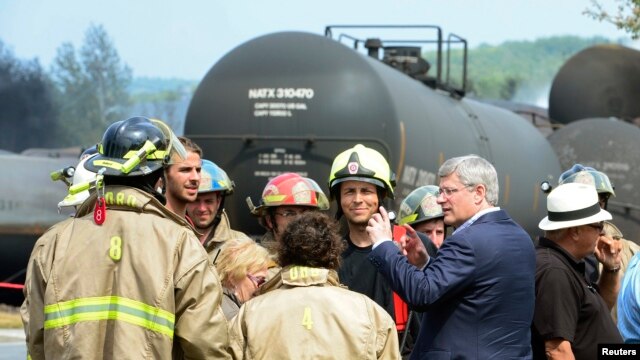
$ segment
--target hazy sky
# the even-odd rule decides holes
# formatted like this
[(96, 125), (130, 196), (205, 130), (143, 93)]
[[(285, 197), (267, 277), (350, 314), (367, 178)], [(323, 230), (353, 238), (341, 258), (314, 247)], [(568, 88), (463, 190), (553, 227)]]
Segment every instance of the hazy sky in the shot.
[(78, 49), (82, 44), (84, 33), (90, 23), (102, 24), (110, 35), (121, 57), (133, 70), (135, 76), (174, 77), (197, 80), (202, 78), (215, 62), (235, 47), (255, 37), (274, 32), (295, 30), (322, 34), (326, 25), (362, 24), (424, 24), (441, 26), (445, 33), (454, 33), (466, 38), (472, 48), (482, 43), (497, 44), (507, 40), (529, 40), (556, 35), (601, 36), (616, 39), (628, 36), (610, 24), (598, 22), (582, 14), (591, 0), (488, 0), (484, 1), (460, 0), (320, 0), (316, 1), (294, 0), (209, 0), (197, 1), (119, 0), (103, 1), (69, 0), (0, 0), (0, 39), (13, 50), (18, 57), (25, 59), (38, 58), (47, 69), (60, 44), (71, 41)]

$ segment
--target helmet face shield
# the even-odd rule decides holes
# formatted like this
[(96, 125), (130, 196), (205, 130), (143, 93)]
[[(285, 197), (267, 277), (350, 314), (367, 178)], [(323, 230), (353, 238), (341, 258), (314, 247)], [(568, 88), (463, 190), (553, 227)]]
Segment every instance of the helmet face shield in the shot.
[(437, 198), (439, 195), (439, 189), (437, 186), (429, 185), (420, 187), (412, 191), (402, 202), (398, 214), (398, 222), (400, 225), (407, 224), (412, 224), (432, 219), (444, 217), (444, 214), (441, 207), (437, 202)]
[[(315, 196), (316, 207), (320, 210), (326, 211), (330, 208), (330, 203), (327, 197), (321, 189), (319, 185), (313, 180), (309, 178), (303, 178), (306, 180), (307, 184), (310, 188), (310, 190)], [(306, 191), (309, 192), (309, 190)]]
[(161, 130), (167, 140), (167, 149), (163, 160), (165, 165), (169, 165), (181, 162), (187, 160), (188, 152), (168, 125), (161, 121), (156, 119), (150, 119), (153, 124)]
[(581, 183), (594, 186), (599, 194), (606, 193), (612, 196), (616, 196), (612, 185), (607, 175), (590, 167), (585, 167), (579, 164), (576, 164), (570, 169), (561, 174), (559, 181), (559, 185), (569, 183)]

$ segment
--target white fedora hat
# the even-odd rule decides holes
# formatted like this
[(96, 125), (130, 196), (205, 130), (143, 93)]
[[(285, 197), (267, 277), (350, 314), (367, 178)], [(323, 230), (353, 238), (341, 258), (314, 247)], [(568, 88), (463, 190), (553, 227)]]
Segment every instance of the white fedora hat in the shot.
[(567, 183), (559, 186), (548, 195), (547, 204), (548, 216), (541, 220), (538, 227), (543, 230), (553, 230), (595, 223), (606, 220), (612, 220), (611, 214), (605, 210), (601, 209), (599, 205), (597, 192), (594, 186), (578, 183)]

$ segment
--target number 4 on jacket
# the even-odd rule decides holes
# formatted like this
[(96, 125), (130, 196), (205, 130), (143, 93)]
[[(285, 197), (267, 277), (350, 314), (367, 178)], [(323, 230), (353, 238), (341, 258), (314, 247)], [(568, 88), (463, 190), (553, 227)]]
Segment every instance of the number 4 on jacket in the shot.
[(302, 320), (302, 325), (308, 329), (306, 330), (311, 330), (313, 323), (311, 312), (311, 308), (307, 306), (308, 307), (305, 307)]

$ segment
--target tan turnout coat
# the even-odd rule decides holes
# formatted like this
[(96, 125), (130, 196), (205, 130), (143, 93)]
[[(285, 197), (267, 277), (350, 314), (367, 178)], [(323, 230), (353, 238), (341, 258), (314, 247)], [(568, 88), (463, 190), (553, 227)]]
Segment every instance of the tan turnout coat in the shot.
[(75, 218), (66, 220), (50, 228), (36, 243), (29, 260), (24, 302), (21, 310), (27, 337), (28, 351), (32, 359), (166, 359), (177, 358), (200, 359), (228, 359), (228, 325), (220, 307), (222, 293), (219, 279), (204, 250), (186, 221), (169, 211), (149, 194), (134, 188), (118, 186), (107, 186), (105, 197), (107, 204), (106, 219), (102, 225), (95, 224), (93, 217), (95, 194), (84, 203)]
[(280, 276), (274, 278), (264, 285), (266, 292), (244, 303), (238, 315), (232, 320), (231, 331), (232, 357), (236, 359), (399, 359), (398, 339), (394, 322), (387, 312), (366, 296), (349, 290), (339, 284), (336, 271), (298, 266), (289, 266), (282, 269)]
[(225, 210), (223, 210), (220, 221), (214, 231), (212, 231), (204, 241), (204, 246), (212, 262), (216, 261), (220, 251), (221, 246), (228, 240), (233, 239), (250, 239), (247, 235), (239, 231), (231, 229), (229, 220)]

